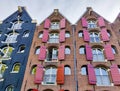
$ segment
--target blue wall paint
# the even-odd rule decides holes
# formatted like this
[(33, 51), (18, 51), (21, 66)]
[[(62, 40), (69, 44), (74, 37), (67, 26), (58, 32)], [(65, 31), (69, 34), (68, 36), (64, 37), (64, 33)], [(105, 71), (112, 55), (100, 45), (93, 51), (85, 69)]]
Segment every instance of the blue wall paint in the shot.
[[(10, 46), (14, 47), (14, 49), (11, 55), (11, 59), (9, 60), (4, 60), (3, 63), (5, 63), (8, 67), (5, 72), (3, 77), (4, 79), (4, 81), (0, 81), (0, 91), (5, 91), (6, 87), (9, 85), (13, 85), (14, 87), (14, 91), (20, 91), (23, 79), (26, 66), (28, 59), (28, 57), (32, 41), (36, 25), (35, 23), (31, 23), (32, 20), (24, 8), (22, 6), (21, 20), (25, 21), (24, 22), (22, 26), (22, 29), (17, 30), (15, 31), (19, 33), (19, 34), (17, 38), (17, 42), (15, 43), (11, 43)], [(16, 17), (18, 16), (19, 12), (17, 11), (11, 15), (6, 19), (3, 22), (0, 26), (0, 31), (2, 32), (2, 36), (0, 37), (0, 41), (4, 41), (6, 37), (5, 34), (9, 33), (9, 32), (13, 30), (10, 30), (7, 28), (11, 26), (10, 22), (11, 22), (17, 19)], [(16, 62), (22, 63), (21, 64), (21, 65), (19, 73), (11, 73), (13, 66)], [(25, 51), (24, 53), (18, 53), (19, 46), (22, 44), (24, 44), (26, 46)], [(26, 30), (30, 30), (29, 37), (23, 37), (23, 35)], [(6, 45), (7, 44), (0, 43), (0, 48)]]

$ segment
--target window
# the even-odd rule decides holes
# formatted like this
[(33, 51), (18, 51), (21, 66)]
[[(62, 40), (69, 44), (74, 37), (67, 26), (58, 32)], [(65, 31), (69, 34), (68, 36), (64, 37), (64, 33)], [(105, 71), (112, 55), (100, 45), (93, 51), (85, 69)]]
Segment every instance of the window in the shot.
[(43, 36), (43, 32), (40, 32), (38, 36), (38, 38), (42, 38)]
[(95, 72), (97, 80), (97, 85), (108, 86), (110, 85), (110, 81), (108, 73), (106, 69), (102, 67), (97, 67), (96, 69), (95, 67)]
[(7, 36), (6, 34), (7, 37), (5, 41), (7, 43), (16, 43), (17, 41), (16, 42), (17, 37), (19, 34), (15, 32), (11, 33), (10, 32)]
[(49, 43), (59, 43), (59, 34), (57, 33), (50, 33), (49, 36)]
[(70, 48), (69, 47), (65, 47), (65, 54), (70, 54)]
[(31, 74), (35, 75), (34, 74), (36, 73), (36, 69), (37, 65), (33, 65), (31, 72)]
[(23, 37), (29, 37), (29, 31), (28, 30), (24, 32)]
[(99, 34), (95, 32), (91, 32), (90, 35), (90, 42), (94, 42), (92, 43), (97, 42), (97, 43), (100, 42), (100, 35)]
[(59, 26), (59, 22), (57, 21), (53, 22), (51, 22), (51, 29), (59, 29), (60, 27)]
[(0, 52), (1, 55), (0, 56), (2, 60), (6, 60), (11, 58), (11, 55), (14, 48), (9, 46), (5, 47), (4, 47), (0, 50), (1, 54)]
[(92, 51), (93, 57), (93, 61), (97, 62), (101, 62), (105, 61), (104, 58), (103, 50), (99, 48), (93, 48)]
[(48, 67), (45, 68), (44, 78), (44, 82), (43, 80), (44, 84), (55, 84), (56, 82), (56, 71), (57, 73), (56, 67), (50, 66)]
[(68, 38), (70, 37), (70, 32), (68, 31), (65, 32), (65, 37)]
[(96, 21), (94, 20), (88, 20), (88, 28), (96, 28), (97, 26)]
[(18, 54), (19, 53), (24, 53), (25, 51), (25, 45), (23, 45), (19, 46)]
[(82, 45), (79, 49), (79, 53), (81, 54), (85, 54), (85, 47), (83, 46)]
[(0, 66), (0, 81), (3, 80), (3, 76), (6, 69), (8, 68), (7, 65), (1, 63)]
[(71, 68), (69, 66), (65, 66), (65, 75), (71, 75)]
[(117, 54), (117, 52), (116, 47), (112, 45), (112, 50), (113, 54)]
[(12, 73), (19, 73), (20, 67), (20, 63), (15, 63), (12, 70)]
[(5, 91), (14, 91), (14, 86), (11, 85), (7, 87)]
[(83, 37), (83, 31), (79, 31), (78, 33), (78, 37)]
[(35, 54), (39, 54), (40, 52), (40, 47), (38, 47), (40, 46), (36, 47)]
[(48, 49), (46, 61), (49, 62), (51, 62), (54, 61), (52, 62), (57, 61), (58, 57), (58, 49), (55, 47), (51, 47)]
[(83, 75), (87, 75), (87, 66), (82, 66), (81, 69), (81, 74)]
[(111, 33), (110, 30), (107, 30), (107, 33), (109, 37), (111, 37)]

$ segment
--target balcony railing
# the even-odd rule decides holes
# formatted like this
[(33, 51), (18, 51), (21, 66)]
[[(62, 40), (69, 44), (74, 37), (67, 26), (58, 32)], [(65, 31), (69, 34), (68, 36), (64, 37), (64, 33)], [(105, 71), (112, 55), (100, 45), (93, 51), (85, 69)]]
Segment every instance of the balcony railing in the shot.
[(59, 38), (49, 38), (48, 44), (49, 43), (59, 43)]
[(57, 30), (55, 29), (60, 29), (59, 25), (51, 25), (50, 29)]

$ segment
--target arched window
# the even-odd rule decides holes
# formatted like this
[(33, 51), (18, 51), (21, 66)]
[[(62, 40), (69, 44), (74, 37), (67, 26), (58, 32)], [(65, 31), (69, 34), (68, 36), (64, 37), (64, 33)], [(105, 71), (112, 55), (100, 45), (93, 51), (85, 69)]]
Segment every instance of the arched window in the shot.
[(6, 69), (8, 68), (7, 65), (3, 64), (0, 64), (0, 81), (3, 80), (3, 76)]
[(29, 32), (30, 34), (29, 30), (26, 30), (23, 35), (23, 37), (29, 37)]
[(96, 28), (97, 26), (97, 22), (94, 20), (90, 19), (89, 21), (88, 19), (88, 28)]
[(50, 33), (49, 36), (49, 43), (59, 43), (59, 34), (57, 33)]
[(38, 46), (37, 48), (36, 46), (35, 53), (35, 54), (39, 54), (40, 52), (40, 46)]
[(105, 61), (104, 57), (103, 50), (99, 48), (93, 48), (92, 51), (93, 57), (93, 61), (97, 62), (101, 62)]
[(79, 51), (80, 54), (85, 54), (85, 47), (84, 46), (80, 46)]
[(107, 30), (107, 33), (110, 38), (112, 35), (110, 31), (111, 30)]
[(78, 37), (83, 37), (83, 31), (82, 30), (78, 32)]
[(12, 69), (12, 73), (19, 73), (20, 67), (20, 63), (15, 63)]
[(12, 52), (14, 48), (9, 46), (5, 47), (4, 47), (0, 50), (1, 54), (0, 52), (1, 55), (0, 55), (4, 61), (5, 60), (12, 58), (11, 57)]
[(33, 65), (31, 70), (31, 74), (35, 75), (34, 74), (36, 73), (36, 69), (37, 65)]
[(110, 81), (108, 72), (105, 68), (101, 67), (97, 67), (96, 69), (95, 67), (95, 73), (97, 80), (97, 85), (108, 86), (110, 85)]
[(87, 66), (85, 65), (81, 67), (81, 74), (83, 75), (87, 75)]
[(49, 66), (45, 68), (44, 78), (44, 82), (43, 80), (44, 84), (55, 84), (56, 82), (56, 74), (57, 70), (56, 67), (52, 66)]
[(43, 31), (39, 33), (38, 38), (42, 38), (43, 36)]
[(7, 86), (5, 91), (14, 91), (14, 86), (13, 85), (9, 85), (8, 88)]
[(112, 50), (113, 54), (117, 54), (117, 50), (115, 46), (112, 45)]
[(7, 34), (6, 33), (7, 39), (6, 37), (5, 43), (16, 43), (17, 41), (16, 42), (17, 37), (19, 34), (15, 32)]
[(57, 61), (58, 57), (58, 48), (51, 46), (53, 47), (48, 48), (46, 61), (49, 62), (55, 61), (53, 62)]
[(70, 49), (67, 45), (67, 47), (65, 47), (65, 54), (70, 54)]
[(91, 32), (90, 35), (90, 42), (94, 42), (92, 43), (96, 42), (98, 42), (96, 43), (100, 42), (100, 35), (96, 32)]
[(65, 66), (65, 75), (71, 75), (71, 68), (69, 66)]
[(68, 38), (70, 37), (70, 32), (68, 31), (65, 32), (65, 37)]
[(24, 45), (20, 45), (18, 51), (18, 53), (24, 53), (25, 51), (25, 45), (23, 44)]

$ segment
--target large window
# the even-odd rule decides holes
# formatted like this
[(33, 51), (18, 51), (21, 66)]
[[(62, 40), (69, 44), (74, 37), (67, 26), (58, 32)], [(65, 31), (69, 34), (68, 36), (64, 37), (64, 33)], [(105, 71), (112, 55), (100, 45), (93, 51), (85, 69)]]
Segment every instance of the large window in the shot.
[(17, 41), (16, 42), (17, 37), (19, 34), (15, 32), (11, 33), (10, 32), (7, 36), (6, 34), (7, 37), (5, 41), (7, 43), (16, 43)]
[(20, 67), (20, 63), (15, 63), (12, 70), (12, 73), (19, 73)]
[(11, 55), (14, 48), (9, 46), (5, 47), (3, 47), (0, 51), (1, 52), (0, 55), (1, 53), (0, 57), (3, 59), (1, 60), (6, 60), (11, 58)]
[(58, 57), (58, 49), (55, 47), (50, 47), (47, 52), (47, 56), (46, 61), (48, 62), (57, 61)]
[(59, 43), (59, 34), (57, 33), (50, 33), (49, 36), (49, 43)]
[(93, 48), (92, 51), (93, 57), (93, 61), (97, 62), (101, 62), (105, 61), (104, 58), (103, 50), (99, 48)]
[(50, 66), (45, 68), (44, 81), (43, 80), (44, 84), (56, 84), (56, 67)]
[(88, 20), (88, 28), (96, 28), (97, 26), (96, 21), (94, 20)]
[(55, 30), (53, 29), (59, 29), (60, 27), (59, 26), (59, 22), (57, 21), (53, 21), (55, 22), (51, 22), (51, 29)]
[(105, 68), (101, 67), (97, 67), (96, 69), (95, 67), (95, 72), (97, 80), (97, 85), (105, 86), (109, 86), (110, 85), (110, 81), (108, 72)]
[(91, 32), (90, 35), (90, 42), (94, 42), (92, 43), (97, 42), (97, 43), (100, 42), (100, 35), (99, 34), (95, 32)]
[(13, 85), (9, 85), (6, 89), (5, 91), (14, 91), (14, 86)]
[(6, 69), (8, 68), (7, 65), (3, 64), (0, 64), (0, 81), (4, 80), (3, 79), (3, 76)]

